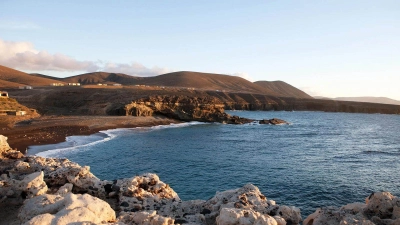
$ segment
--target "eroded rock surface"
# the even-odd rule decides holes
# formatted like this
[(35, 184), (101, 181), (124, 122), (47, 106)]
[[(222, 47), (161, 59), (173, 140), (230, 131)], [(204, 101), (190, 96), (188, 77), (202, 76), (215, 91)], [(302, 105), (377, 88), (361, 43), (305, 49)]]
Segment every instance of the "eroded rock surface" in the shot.
[(82, 222), (88, 222), (98, 224), (110, 222), (115, 222), (116, 217), (115, 212), (110, 206), (109, 204), (100, 199), (87, 194), (82, 195), (78, 194), (67, 193), (65, 196), (57, 195), (42, 195), (25, 201), (20, 211), (18, 216), (23, 223), (31, 225), (50, 224), (61, 225)]
[(142, 116), (151, 116), (156, 114), (165, 116), (167, 117), (184, 121), (216, 122), (232, 124), (243, 124), (252, 122), (253, 120), (230, 115), (224, 112), (225, 105), (216, 98), (210, 97), (199, 97), (177, 96), (152, 96), (147, 98), (136, 100), (129, 104), (125, 105), (123, 109), (119, 109), (118, 111), (125, 112), (125, 115)]
[(0, 159), (18, 159), (23, 157), (23, 155), (21, 152), (11, 149), (7, 141), (7, 137), (0, 135)]
[(376, 192), (367, 197), (365, 203), (351, 203), (340, 208), (336, 207), (326, 207), (320, 208), (306, 218), (303, 223), (305, 225), (344, 225), (348, 224), (361, 225), (400, 225), (400, 198), (394, 196), (387, 192)]
[(259, 121), (259, 124), (267, 124), (276, 125), (285, 124), (289, 124), (288, 122), (280, 119), (274, 118), (272, 119), (264, 119)]

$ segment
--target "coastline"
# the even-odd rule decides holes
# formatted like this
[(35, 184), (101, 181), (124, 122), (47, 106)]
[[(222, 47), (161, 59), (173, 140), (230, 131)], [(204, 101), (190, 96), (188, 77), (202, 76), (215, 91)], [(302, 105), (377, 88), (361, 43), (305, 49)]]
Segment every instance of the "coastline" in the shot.
[(11, 148), (19, 150), (24, 154), (26, 154), (27, 147), (36, 145), (57, 144), (65, 141), (67, 136), (80, 135), (89, 135), (97, 133), (104, 130), (123, 128), (149, 127), (154, 126), (181, 123), (181, 121), (159, 116), (144, 117), (122, 116), (43, 116), (40, 117), (20, 122), (16, 124), (11, 128), (3, 128), (0, 133), (8, 137), (8, 142)]

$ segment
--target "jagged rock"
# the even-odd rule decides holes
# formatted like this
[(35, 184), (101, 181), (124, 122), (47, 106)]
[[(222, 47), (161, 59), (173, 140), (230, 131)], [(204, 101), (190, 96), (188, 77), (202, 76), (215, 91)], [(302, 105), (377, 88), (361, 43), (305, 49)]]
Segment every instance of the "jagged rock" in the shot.
[(238, 224), (243, 225), (251, 225), (255, 224), (260, 225), (278, 225), (277, 221), (272, 217), (268, 215), (263, 215), (260, 213), (250, 209), (248, 210), (239, 209), (235, 208), (222, 208), (219, 215), (216, 219), (216, 224), (219, 225), (234, 225)]
[(122, 210), (127, 211), (154, 210), (159, 210), (162, 205), (166, 205), (167, 202), (171, 203), (180, 200), (179, 196), (176, 193), (169, 185), (159, 180), (159, 177), (155, 174), (148, 173), (143, 175), (117, 181), (115, 185), (110, 187), (112, 188), (118, 187), (119, 195), (120, 206)]
[(400, 224), (399, 209), (400, 203), (400, 199), (392, 195), (388, 192), (378, 192), (372, 194), (366, 198), (366, 204), (362, 203), (355, 203), (349, 204), (340, 208), (334, 207), (326, 207), (318, 209), (314, 213), (310, 215), (303, 221), (303, 225), (343, 225), (347, 224), (364, 225), (396, 225)]
[(123, 223), (127, 225), (134, 225), (138, 224), (145, 225), (170, 225), (174, 224), (175, 220), (169, 217), (166, 217), (158, 215), (156, 211), (152, 210), (152, 211), (131, 212), (122, 212), (118, 218), (117, 221)]
[(365, 212), (369, 215), (377, 216), (378, 217), (382, 219), (387, 219), (392, 217), (394, 207), (393, 202), (394, 204), (393, 200), (396, 198), (388, 192), (382, 192), (378, 193), (375, 193), (371, 194), (367, 199), (366, 197), (366, 202), (367, 206)]
[(269, 124), (276, 125), (285, 124), (289, 124), (289, 123), (283, 120), (275, 118), (271, 119), (264, 119), (259, 121), (259, 124)]
[(4, 158), (13, 159), (18, 159), (24, 157), (24, 156), (21, 152), (11, 149), (7, 141), (8, 138), (2, 135), (0, 135), (0, 159)]
[(142, 116), (150, 116), (154, 114), (163, 115), (167, 117), (184, 121), (216, 122), (232, 124), (240, 124), (249, 123), (254, 120), (243, 118), (236, 116), (231, 116), (224, 112), (225, 105), (216, 98), (212, 97), (205, 97), (203, 98), (199, 97), (177, 96), (152, 96), (150, 97), (136, 100), (129, 104), (125, 105), (123, 109), (119, 109), (116, 111), (124, 111), (125, 115)]
[(47, 192), (48, 188), (46, 184), (43, 179), (45, 173), (41, 172), (36, 172), (31, 174), (24, 176), (22, 180), (18, 180), (10, 178), (5, 174), (1, 176), (0, 181), (0, 196), (2, 197), (4, 196), (18, 198), (32, 198), (32, 197), (44, 194)]
[(299, 208), (294, 207), (282, 206), (276, 205), (275, 201), (269, 200), (261, 193), (257, 187), (251, 184), (248, 184), (243, 187), (238, 189), (219, 192), (211, 199), (206, 202), (205, 207), (215, 213), (218, 209), (229, 208), (235, 208), (243, 210), (253, 210), (261, 214), (261, 215), (273, 217), (274, 216), (279, 216), (289, 223), (289, 221), (293, 224), (299, 224), (301, 220), (301, 216)]
[(80, 194), (76, 195), (68, 192), (64, 197), (59, 195), (50, 195), (46, 194), (25, 201), (23, 206), (22, 206), (18, 215), (19, 219), (26, 224), (56, 224), (58, 225), (75, 223), (79, 222), (92, 223), (96, 223), (96, 224), (108, 222), (114, 222), (116, 218), (115, 213), (108, 204), (102, 200), (87, 194), (81, 195)]

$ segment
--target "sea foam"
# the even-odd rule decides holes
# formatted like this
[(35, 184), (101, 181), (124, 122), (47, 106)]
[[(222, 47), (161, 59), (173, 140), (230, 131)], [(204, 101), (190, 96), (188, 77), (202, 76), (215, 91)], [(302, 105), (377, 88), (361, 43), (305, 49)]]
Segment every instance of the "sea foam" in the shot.
[(27, 154), (30, 155), (34, 155), (44, 157), (57, 157), (66, 152), (79, 151), (84, 151), (85, 147), (92, 146), (104, 142), (109, 141), (120, 135), (134, 131), (145, 132), (150, 132), (156, 130), (175, 128), (179, 128), (197, 125), (206, 124), (208, 123), (192, 121), (194, 122), (180, 123), (178, 124), (160, 125), (149, 127), (123, 128), (112, 129), (101, 131), (98, 133), (90, 135), (78, 136), (70, 136), (66, 137), (66, 141), (61, 143), (55, 144), (42, 145), (34, 146), (29, 146)]

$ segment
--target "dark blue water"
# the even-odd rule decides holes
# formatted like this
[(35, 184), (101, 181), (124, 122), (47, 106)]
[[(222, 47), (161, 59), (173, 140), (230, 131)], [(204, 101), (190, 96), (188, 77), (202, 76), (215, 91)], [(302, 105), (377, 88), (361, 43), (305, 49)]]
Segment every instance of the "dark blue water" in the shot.
[[(236, 111), (230, 113), (249, 118), (258, 119), (277, 117), (289, 121), (291, 125), (274, 126), (270, 125), (241, 125), (201, 124), (186, 126), (134, 129), (124, 129), (107, 132), (112, 138), (108, 141), (101, 141), (78, 148), (72, 148), (52, 153), (58, 157), (66, 157), (82, 165), (89, 165), (92, 172), (101, 179), (113, 180), (117, 178), (130, 177), (146, 172), (156, 173), (177, 192), (183, 200), (198, 199), (207, 199), (215, 195), (215, 192), (240, 187), (248, 183), (254, 183), (270, 199), (276, 200), (278, 204), (293, 205), (300, 207), (304, 216), (313, 212), (317, 207), (332, 205), (338, 206), (353, 202), (362, 202), (373, 191), (389, 191), (400, 197), (400, 115), (357, 114), (310, 112), (258, 112)], [(105, 137), (97, 136), (99, 140)]]

